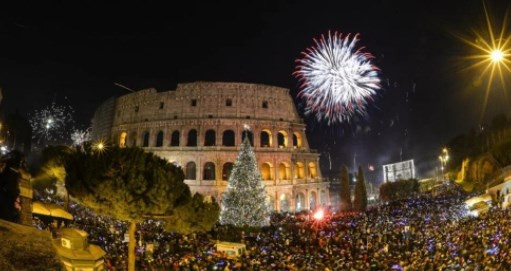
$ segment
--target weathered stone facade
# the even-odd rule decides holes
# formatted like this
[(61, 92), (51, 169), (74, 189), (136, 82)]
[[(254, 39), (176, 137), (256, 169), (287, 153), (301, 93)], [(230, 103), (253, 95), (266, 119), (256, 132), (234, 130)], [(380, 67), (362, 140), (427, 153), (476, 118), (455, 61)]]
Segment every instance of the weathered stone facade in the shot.
[[(322, 180), (319, 168), (319, 154), (309, 148), (305, 132), (305, 125), (298, 115), (288, 89), (270, 86), (244, 83), (197, 82), (178, 85), (175, 91), (158, 92), (154, 89), (147, 89), (119, 97), (116, 101), (110, 140), (122, 146), (139, 146), (181, 166), (186, 176), (186, 183), (190, 186), (192, 191), (215, 197), (220, 200), (244, 136), (249, 136), (254, 147), (263, 179), (266, 185), (270, 201), (276, 210), (287, 211), (296, 211), (314, 208), (320, 204), (329, 205), (328, 183)], [(250, 126), (250, 132), (243, 132), (246, 126)], [(95, 119), (103, 117), (95, 113)]]

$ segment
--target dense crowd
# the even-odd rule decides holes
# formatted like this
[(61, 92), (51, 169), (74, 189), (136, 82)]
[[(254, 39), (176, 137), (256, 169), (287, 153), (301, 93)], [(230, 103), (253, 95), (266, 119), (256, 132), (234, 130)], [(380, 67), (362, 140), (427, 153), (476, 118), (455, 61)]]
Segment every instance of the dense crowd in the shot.
[[(180, 235), (164, 232), (158, 221), (148, 221), (142, 224), (137, 232), (137, 270), (511, 270), (511, 234), (511, 211), (494, 209), (477, 217), (471, 217), (463, 206), (463, 196), (457, 192), (446, 195), (436, 196), (427, 195), (377, 206), (363, 214), (335, 215), (320, 222), (303, 219), (288, 215), (277, 215), (272, 218), (272, 224), (257, 233), (244, 234), (243, 241), (247, 247), (247, 254), (236, 259), (227, 259), (214, 252), (214, 241), (222, 228), (217, 227), (207, 234)], [(128, 226), (124, 223), (98, 216), (78, 205), (73, 204), (70, 208), (76, 218), (70, 226), (78, 227), (89, 233), (90, 242), (102, 246), (107, 253), (107, 266), (109, 270), (125, 270), (127, 244), (123, 239)]]

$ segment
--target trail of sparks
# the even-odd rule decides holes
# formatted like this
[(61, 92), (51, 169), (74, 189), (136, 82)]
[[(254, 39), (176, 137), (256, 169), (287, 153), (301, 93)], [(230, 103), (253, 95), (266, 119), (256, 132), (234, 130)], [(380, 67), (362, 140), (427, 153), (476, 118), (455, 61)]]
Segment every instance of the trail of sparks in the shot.
[(53, 103), (47, 107), (40, 110), (36, 110), (29, 120), (33, 132), (32, 137), (36, 143), (40, 144), (42, 143), (46, 144), (51, 143), (62, 143), (65, 141), (69, 140), (70, 130), (74, 124), (73, 114), (74, 110), (69, 106), (63, 106)]

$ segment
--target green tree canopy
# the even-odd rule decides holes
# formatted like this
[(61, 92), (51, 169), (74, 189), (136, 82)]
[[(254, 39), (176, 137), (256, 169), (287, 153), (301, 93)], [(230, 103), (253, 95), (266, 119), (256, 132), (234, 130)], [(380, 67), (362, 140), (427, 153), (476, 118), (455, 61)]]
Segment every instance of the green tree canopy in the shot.
[(351, 198), (350, 186), (349, 181), (349, 174), (348, 169), (346, 165), (343, 165), (341, 168), (340, 190), (340, 210), (343, 211), (350, 211), (352, 207)]
[(95, 211), (99, 214), (130, 222), (129, 231), (130, 239), (128, 251), (128, 266), (130, 271), (134, 270), (135, 262), (135, 236), (136, 224), (149, 217), (160, 218), (166, 222), (167, 228), (177, 232), (186, 233), (197, 230), (204, 231), (210, 228), (215, 223), (218, 216), (219, 208), (216, 203), (206, 203), (200, 195), (191, 196), (189, 188), (184, 182), (184, 174), (180, 168), (155, 155), (145, 152), (139, 148), (121, 148), (114, 145), (103, 151), (96, 150), (89, 146), (82, 148), (77, 148), (70, 151), (64, 151), (59, 155), (54, 155), (63, 163), (66, 173), (65, 177), (66, 187), (70, 195), (79, 202)]
[(362, 212), (366, 210), (367, 206), (367, 196), (365, 180), (364, 174), (361, 166), (359, 166), (358, 171), (358, 173), (356, 177), (356, 181), (354, 194), (355, 194), (353, 205), (355, 211)]

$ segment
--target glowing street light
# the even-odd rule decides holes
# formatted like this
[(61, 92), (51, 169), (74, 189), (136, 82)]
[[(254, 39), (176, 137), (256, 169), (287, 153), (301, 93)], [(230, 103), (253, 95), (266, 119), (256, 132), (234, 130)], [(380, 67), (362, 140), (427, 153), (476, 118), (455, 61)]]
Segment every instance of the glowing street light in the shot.
[(495, 49), (497, 50), (493, 50), (490, 55), (492, 61), (495, 62), (500, 62), (504, 60), (504, 53), (499, 49)]
[(487, 27), (487, 31), (475, 32), (475, 42), (474, 37), (470, 38), (466, 38), (460, 37), (463, 41), (478, 51), (479, 52), (467, 57), (469, 59), (475, 60), (475, 62), (467, 68), (469, 69), (478, 67), (482, 67), (482, 71), (481, 71), (478, 79), (481, 80), (485, 75), (489, 75), (484, 97), (482, 112), (480, 118), (480, 122), (482, 122), (487, 106), (489, 94), (491, 90), (494, 76), (500, 76), (501, 85), (505, 88), (505, 73), (511, 73), (511, 62), (510, 58), (511, 54), (511, 35), (506, 32), (507, 15), (503, 21), (499, 32), (492, 26), (490, 17), (483, 0), (483, 6)]
[(106, 149), (106, 145), (104, 141), (100, 140), (101, 141), (97, 141), (93, 146), (93, 149), (97, 150), (100, 154), (102, 152)]
[(439, 157), (439, 161), (440, 159), (441, 165), (442, 175), (443, 181), (445, 181), (444, 174), (444, 170), (449, 159), (449, 156), (447, 148), (443, 148), (442, 150), (442, 154)]

